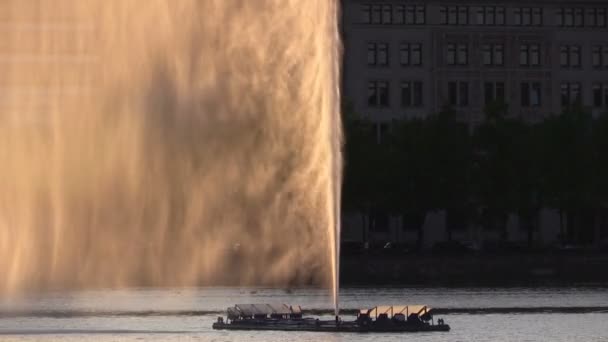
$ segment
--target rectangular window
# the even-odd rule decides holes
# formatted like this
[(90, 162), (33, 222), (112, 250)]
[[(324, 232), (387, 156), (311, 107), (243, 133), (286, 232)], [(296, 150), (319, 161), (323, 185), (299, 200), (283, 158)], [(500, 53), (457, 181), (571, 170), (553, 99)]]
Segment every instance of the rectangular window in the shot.
[(608, 10), (605, 8), (598, 8), (600, 9), (596, 9), (596, 26), (599, 27), (605, 28), (607, 25), (607, 12)]
[(503, 82), (486, 82), (484, 85), (484, 94), (485, 104), (487, 105), (495, 101), (504, 101), (505, 90), (505, 86)]
[(372, 8), (372, 19), (371, 23), (374, 24), (381, 24), (382, 20), (382, 5), (373, 5)]
[(530, 102), (532, 106), (541, 106), (542, 102), (541, 93), (541, 84), (538, 82), (533, 82), (531, 86), (531, 97), (530, 95), (531, 100)]
[(574, 9), (572, 8), (568, 8), (564, 9), (564, 15), (563, 26), (570, 27), (574, 26)]
[(441, 23), (445, 25), (445, 24), (450, 25), (469, 25), (469, 6), (442, 6), (440, 10), (441, 18)]
[(497, 8), (496, 17), (496, 25), (505, 25), (506, 21), (506, 16), (505, 14), (506, 12), (504, 7), (499, 7)]
[(540, 48), (539, 44), (531, 44), (530, 47), (530, 65), (533, 66), (539, 66), (540, 64)]
[(601, 68), (602, 66), (602, 46), (597, 46), (597, 45), (592, 47), (592, 66), (595, 68)]
[(520, 87), (521, 92), (520, 94), (521, 102), (521, 106), (524, 107), (529, 107), (530, 105), (530, 84), (528, 83), (521, 83), (521, 89)]
[(401, 85), (401, 98), (402, 106), (407, 107), (412, 106), (413, 101), (412, 100), (412, 93), (411, 82), (402, 82)]
[(581, 66), (581, 47), (574, 45), (566, 45), (560, 47), (560, 65), (565, 68), (573, 67), (571, 68), (577, 68)]
[(426, 7), (423, 5), (414, 6), (416, 7), (416, 24), (421, 25), (425, 24), (426, 22)]
[(413, 82), (406, 81), (401, 83), (402, 106), (406, 107), (417, 106), (421, 106), (423, 102), (422, 98), (423, 98), (422, 82), (415, 81)]
[(570, 50), (569, 61), (570, 67), (572, 67), (577, 68), (581, 66), (581, 47), (579, 46), (570, 46)]
[(468, 45), (466, 44), (458, 44), (458, 52), (457, 63), (460, 65), (467, 65), (468, 63)]
[(543, 9), (539, 7), (524, 7), (520, 8), (514, 8), (514, 19), (515, 25), (522, 26), (543, 26)]
[(458, 8), (454, 6), (448, 8), (449, 13), (448, 24), (453, 25), (459, 24), (458, 23)]
[(403, 66), (418, 66), (422, 65), (422, 48), (420, 43), (402, 43), (400, 46), (400, 64)]
[(455, 65), (456, 63), (456, 44), (450, 43), (448, 45), (447, 43), (446, 60), (448, 65)]
[(594, 83), (593, 86), (593, 106), (597, 108), (602, 107), (603, 103), (602, 102), (602, 95), (603, 93), (602, 88), (602, 84), (600, 83)]
[(400, 46), (400, 64), (403, 66), (409, 66), (410, 64), (411, 45), (408, 43), (402, 43)]
[(540, 44), (521, 44), (520, 49), (520, 66), (540, 66)]
[(415, 24), (415, 14), (416, 14), (414, 6), (410, 5), (409, 5), (407, 6), (406, 7), (406, 13), (405, 22), (407, 25), (411, 25)]
[(397, 17), (395, 18), (396, 22), (400, 24), (415, 25), (422, 25), (426, 23), (426, 5), (398, 5), (396, 12)]
[(392, 22), (392, 14), (393, 12), (392, 5), (390, 5), (384, 4), (386, 5), (382, 5), (382, 23), (385, 24), (391, 24)]
[(395, 11), (394, 23), (397, 24), (404, 24), (405, 22), (406, 13), (406, 9), (405, 5), (397, 5)]
[(496, 91), (495, 96), (495, 100), (502, 101), (506, 100), (505, 99), (505, 84), (502, 82), (497, 82), (495, 85)]
[(458, 9), (459, 14), (458, 15), (458, 24), (461, 25), (468, 25), (469, 21), (468, 19), (469, 17), (469, 7), (465, 6), (459, 6)]
[(368, 24), (372, 22), (372, 6), (370, 5), (363, 5), (362, 8), (362, 22), (366, 24)]
[(496, 44), (492, 47), (494, 48), (494, 53), (493, 57), (494, 65), (498, 66), (502, 66), (504, 63), (504, 45), (500, 44)]
[(541, 8), (533, 8), (533, 12), (532, 25), (537, 26), (542, 26), (543, 24), (543, 9)]
[(577, 105), (581, 103), (581, 83), (571, 83), (565, 82), (561, 84), (561, 102), (562, 106), (566, 106)]
[(562, 83), (560, 89), (562, 90), (560, 91), (561, 97), (561, 105), (563, 106), (567, 106), (570, 104), (569, 95), (569, 84), (567, 83)]
[(450, 105), (455, 106), (459, 105), (458, 104), (458, 89), (457, 82), (449, 82), (448, 85), (448, 93), (449, 101)]
[(487, 66), (491, 65), (493, 64), (492, 51), (492, 46), (489, 44), (484, 44), (482, 47), (482, 56), (483, 64)]
[(584, 9), (582, 8), (575, 8), (574, 11), (574, 25), (577, 27), (583, 27), (584, 25)]
[(565, 21), (564, 14), (565, 16), (564, 9), (562, 8), (560, 8), (556, 10), (556, 14), (555, 19), (557, 27), (558, 26), (564, 26)]
[(608, 46), (603, 46), (602, 49), (602, 64), (601, 64), (603, 68), (608, 68)]
[(495, 89), (494, 87), (494, 83), (488, 82), (487, 81), (484, 85), (484, 94), (485, 104), (487, 105), (493, 102), (494, 100), (494, 93)]
[(520, 8), (515, 8), (514, 11), (514, 21), (515, 25), (519, 25), (518, 26), (522, 25), (522, 9)]
[(389, 107), (389, 83), (385, 81), (372, 81), (368, 83), (368, 105), (372, 107)]
[(495, 25), (495, 19), (496, 11), (495, 7), (486, 7), (485, 10), (485, 24), (488, 25)]
[(484, 66), (502, 66), (504, 59), (504, 46), (501, 44), (484, 44), (482, 47), (482, 58)]
[(569, 65), (569, 50), (568, 46), (561, 46), (560, 49), (560, 65), (563, 67), (568, 67)]
[(423, 103), (423, 91), (422, 82), (414, 82), (413, 85), (413, 92), (414, 90), (413, 97), (413, 105), (416, 106), (421, 106)]
[(415, 44), (411, 44), (411, 64), (415, 66), (419, 66), (422, 65), (422, 45), (419, 43)]
[(504, 25), (505, 21), (505, 7), (488, 6), (484, 6), (476, 8), (477, 14), (477, 25)]
[(453, 82), (448, 82), (448, 93), (449, 101), (450, 105), (455, 106), (464, 107), (469, 105), (469, 86), (468, 82), (457, 82), (451, 81)]
[(469, 102), (469, 89), (468, 82), (459, 82), (459, 105), (462, 106), (468, 106)]
[(532, 9), (530, 8), (523, 8), (522, 11), (522, 25), (524, 26), (528, 26), (532, 25)]
[(382, 43), (372, 42), (367, 44), (367, 59), (368, 65), (373, 66), (388, 66), (389, 62), (388, 55), (389, 57), (389, 49), (387, 43)]
[(536, 107), (541, 106), (542, 102), (542, 93), (541, 95), (542, 90), (540, 82), (523, 82), (520, 86), (520, 98), (522, 107)]

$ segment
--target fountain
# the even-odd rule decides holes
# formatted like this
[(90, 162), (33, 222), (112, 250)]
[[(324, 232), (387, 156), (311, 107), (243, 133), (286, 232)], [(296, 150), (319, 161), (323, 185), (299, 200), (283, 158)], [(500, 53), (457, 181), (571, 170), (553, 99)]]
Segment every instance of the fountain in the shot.
[(301, 284), (332, 284), (335, 309), (338, 316), (338, 295), (341, 164), (341, 126), (339, 112), (339, 81), (340, 51), (337, 0), (279, 0), (257, 1), (217, 0), (150, 0), (145, 3), (119, 0), (56, 1), (7, 0), (0, 3), (0, 89), (0, 274), (0, 295), (11, 295), (25, 291), (76, 288), (234, 284), (291, 286)]

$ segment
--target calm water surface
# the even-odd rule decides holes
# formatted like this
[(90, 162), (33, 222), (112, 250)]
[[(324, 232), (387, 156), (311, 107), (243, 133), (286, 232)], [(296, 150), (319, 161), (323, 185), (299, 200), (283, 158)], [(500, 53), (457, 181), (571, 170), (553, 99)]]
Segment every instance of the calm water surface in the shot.
[[(281, 289), (241, 288), (193, 288), (189, 289), (143, 289), (58, 292), (0, 301), (0, 340), (5, 341), (191, 341), (385, 341), (608, 341), (608, 288), (529, 289), (525, 288), (501, 289), (451, 289), (347, 288), (341, 290), (341, 307), (352, 309), (383, 304), (425, 304), (439, 308), (462, 308), (481, 309), (479, 313), (441, 314), (453, 330), (448, 333), (388, 334), (336, 334), (268, 332), (231, 332), (213, 331), (210, 326), (225, 308), (236, 303), (263, 303), (267, 302), (299, 304), (306, 309), (331, 309), (331, 299), (326, 290), (310, 289), (297, 289), (289, 292)], [(483, 313), (484, 309), (499, 308), (542, 308), (558, 308), (548, 312), (492, 314)], [(563, 313), (561, 308), (595, 308), (589, 313)]]

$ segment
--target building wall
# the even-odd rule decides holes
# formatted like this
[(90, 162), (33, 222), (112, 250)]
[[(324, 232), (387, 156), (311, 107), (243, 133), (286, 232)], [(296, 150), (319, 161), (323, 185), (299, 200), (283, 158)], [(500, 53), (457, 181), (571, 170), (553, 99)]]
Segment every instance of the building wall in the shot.
[[(560, 92), (562, 82), (580, 83), (582, 90), (582, 105), (593, 107), (592, 88), (594, 82), (606, 83), (608, 79), (608, 68), (593, 68), (591, 51), (594, 45), (608, 45), (607, 17), (601, 27), (592, 27), (589, 19), (594, 9), (606, 10), (608, 4), (604, 1), (542, 1), (530, 2), (518, 1), (502, 2), (501, 7), (486, 1), (466, 1), (452, 2), (430, 1), (403, 1), (343, 0), (343, 27), (345, 51), (344, 72), (344, 96), (357, 114), (365, 116), (377, 122), (385, 122), (394, 119), (421, 117), (437, 112), (448, 102), (448, 82), (453, 81), (469, 82), (469, 105), (457, 109), (461, 118), (473, 124), (483, 120), (484, 95), (483, 88), (485, 81), (505, 82), (505, 100), (510, 106), (510, 115), (533, 121), (562, 110)], [(401, 105), (400, 82), (409, 80), (423, 82), (423, 100), (421, 106), (405, 107)], [(389, 81), (389, 102), (387, 106), (377, 107), (368, 105), (368, 85), (370, 81)], [(542, 86), (542, 104), (538, 107), (521, 107), (521, 82), (540, 82)], [(400, 43), (422, 43), (422, 66), (400, 66)], [(425, 24), (412, 25), (396, 23), (398, 16), (398, 7), (402, 5), (408, 6), (415, 5), (425, 8)], [(585, 25), (581, 27), (561, 27), (558, 23), (557, 12), (562, 9), (579, 8), (584, 10)], [(478, 10), (482, 5), (505, 9), (505, 25), (479, 25)], [(462, 25), (442, 24), (442, 6), (456, 6), (467, 9), (470, 24)], [(388, 66), (372, 66), (367, 63), (368, 43), (388, 43)], [(364, 6), (386, 6), (391, 9), (392, 23), (379, 24), (365, 23)], [(481, 49), (484, 44), (498, 44), (504, 47), (503, 66), (483, 66)], [(563, 68), (560, 64), (560, 48), (566, 45), (581, 46), (581, 66), (577, 68)], [(515, 11), (521, 7), (542, 9), (542, 24), (537, 26), (517, 25)], [(447, 65), (447, 48), (450, 43), (465, 44), (468, 48), (468, 63), (464, 65)], [(522, 44), (538, 44), (540, 48), (540, 66), (520, 66), (520, 48)]]
[[(512, 0), (499, 3), (479, 0), (459, 1), (361, 0), (343, 0), (343, 34), (345, 51), (343, 97), (355, 113), (377, 123), (379, 135), (392, 120), (422, 118), (439, 111), (450, 102), (448, 82), (466, 82), (468, 86), (468, 103), (463, 106), (454, 105), (458, 118), (475, 126), (484, 120), (485, 84), (491, 82), (504, 83), (504, 100), (510, 106), (508, 115), (532, 122), (541, 120), (549, 115), (560, 113), (563, 109), (561, 93), (563, 83), (580, 84), (581, 104), (596, 113), (608, 109), (608, 0), (529, 1)], [(417, 233), (402, 230), (399, 218), (391, 218), (388, 230), (382, 233), (366, 232), (370, 224), (364, 216), (356, 215), (357, 219), (347, 219), (344, 226), (345, 235), (349, 240), (369, 239), (408, 242), (416, 241)], [(543, 244), (556, 244), (559, 234), (559, 214), (546, 208), (539, 216), (539, 227), (532, 237)], [(446, 239), (446, 212), (440, 211), (427, 215), (424, 225), (425, 234), (423, 246), (428, 247)], [(405, 81), (422, 82), (422, 104), (409, 106), (402, 106), (401, 84)], [(479, 241), (499, 239), (498, 233), (481, 231), (478, 227), (470, 226), (466, 230), (454, 232), (453, 238), (463, 241)], [(387, 82), (389, 89), (388, 103), (379, 107), (368, 103), (370, 82)], [(402, 66), (400, 52), (402, 43), (421, 44), (421, 65)], [(417, 6), (424, 9), (424, 23), (404, 24), (399, 21), (400, 6)], [(387, 65), (369, 65), (368, 50), (369, 44), (387, 44)], [(522, 83), (540, 84), (540, 106), (525, 105), (522, 96)], [(524, 241), (529, 237), (527, 231), (523, 230), (516, 215), (511, 215), (507, 225), (507, 240)], [(449, 65), (448, 44), (465, 45), (468, 50), (467, 63), (463, 65)], [(483, 46), (492, 44), (503, 47), (502, 65), (484, 65)], [(479, 15), (479, 9), (486, 6), (497, 12), (504, 7), (504, 25), (481, 25), (480, 20), (488, 17)], [(521, 45), (539, 46), (539, 62), (537, 66), (521, 65)], [(580, 66), (561, 66), (562, 47), (579, 47)], [(450, 24), (450, 7), (458, 6), (458, 15), (463, 8), (468, 14), (468, 23), (458, 25)], [(603, 47), (601, 67), (594, 67), (592, 51), (595, 46)], [(601, 107), (594, 104), (593, 84), (603, 84)], [(366, 11), (369, 7), (372, 11), (380, 7), (380, 23), (374, 23), (374, 12), (368, 23)], [(578, 26), (576, 13), (582, 9), (584, 23)], [(447, 24), (443, 22), (442, 9), (448, 5)], [(383, 23), (382, 13), (391, 12), (391, 20)], [(573, 26), (560, 24), (560, 20), (568, 22), (571, 9)], [(601, 22), (595, 24), (591, 21), (599, 18)], [(529, 20), (531, 25), (520, 24)]]

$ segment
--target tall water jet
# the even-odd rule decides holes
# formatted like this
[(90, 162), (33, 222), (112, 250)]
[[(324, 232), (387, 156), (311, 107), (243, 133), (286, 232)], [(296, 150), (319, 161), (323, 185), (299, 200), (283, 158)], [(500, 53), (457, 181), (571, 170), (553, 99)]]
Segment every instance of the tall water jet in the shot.
[(340, 48), (337, 24), (338, 0), (204, 0), (151, 0), (144, 2), (113, 0), (8, 0), (0, 2), (0, 225), (0, 295), (28, 290), (143, 285), (161, 286), (223, 284), (290, 285), (305, 284), (331, 284), (337, 310), (338, 284), (340, 173), (339, 61)]

